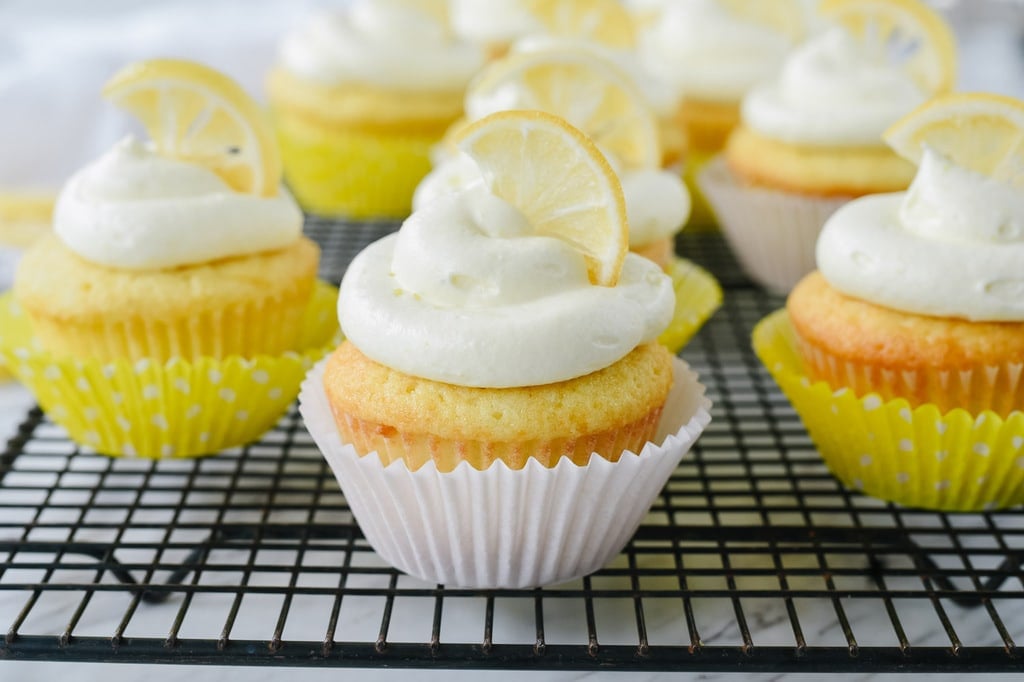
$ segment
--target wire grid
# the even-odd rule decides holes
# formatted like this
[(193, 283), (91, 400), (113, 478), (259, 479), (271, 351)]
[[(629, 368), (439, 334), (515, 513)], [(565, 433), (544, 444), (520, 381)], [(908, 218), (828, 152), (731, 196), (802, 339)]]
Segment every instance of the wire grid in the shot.
[[(536, 590), (455, 590), (419, 581), (387, 567), (367, 544), (323, 459), (293, 409), (259, 442), (203, 459), (151, 462), (83, 454), (36, 409), (29, 414), (0, 460), (0, 658), (223, 664), (584, 669), (799, 671), (1019, 671), (1023, 668), (1016, 642), (1024, 621), (1012, 618), (1023, 595), (1024, 526), (1018, 512), (948, 515), (898, 508), (844, 489), (825, 469), (794, 412), (748, 348), (753, 324), (782, 301), (748, 286), (717, 234), (700, 234), (681, 238), (677, 249), (730, 282), (723, 308), (683, 353), (708, 387), (715, 420), (675, 473), (623, 554), (602, 570), (578, 581)], [(324, 276), (337, 280), (357, 248), (397, 227), (393, 224), (339, 225), (311, 219), (307, 228), (324, 246)]]

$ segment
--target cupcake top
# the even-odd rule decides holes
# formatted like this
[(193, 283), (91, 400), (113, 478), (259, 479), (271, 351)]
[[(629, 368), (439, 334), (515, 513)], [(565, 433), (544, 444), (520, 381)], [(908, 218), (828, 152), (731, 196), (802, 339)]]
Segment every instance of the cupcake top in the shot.
[(54, 213), (54, 232), (71, 250), (90, 262), (109, 267), (134, 270), (172, 268), (281, 248), (295, 242), (301, 236), (303, 215), (291, 196), (284, 192), (268, 197), (233, 190), (216, 172), (202, 165), (161, 155), (150, 146), (129, 137), (116, 144), (110, 151), (72, 176), (61, 190)]
[[(517, 109), (540, 109), (564, 118), (584, 132), (592, 135), (619, 176), (625, 196), (630, 228), (629, 243), (634, 247), (646, 245), (672, 235), (682, 227), (690, 213), (691, 199), (678, 173), (663, 171), (658, 167), (661, 158), (654, 115), (642, 93), (636, 88), (629, 74), (619, 69), (615, 61), (605, 55), (609, 50), (576, 41), (542, 39), (492, 65), (468, 88), (465, 103), (466, 118), (472, 122), (499, 111)], [(422, 207), (439, 196), (477, 183), (482, 179), (478, 165), (467, 157), (456, 155), (442, 161), (421, 183), (414, 196), (414, 207)], [(622, 133), (632, 127), (633, 133)]]
[(627, 75), (646, 100), (653, 113), (659, 117), (666, 117), (674, 114), (679, 102), (679, 93), (667, 80), (662, 73), (655, 71), (640, 56), (636, 50), (616, 49), (585, 38), (570, 38), (546, 35), (531, 35), (516, 42), (512, 47), (512, 53), (543, 52), (549, 50), (565, 49), (586, 51), (596, 55), (600, 59), (613, 63), (623, 74)]
[(468, 40), (480, 43), (507, 44), (541, 29), (541, 24), (537, 18), (530, 10), (524, 0), (450, 0), (451, 23), (458, 35)]
[(822, 274), (834, 288), (850, 296), (904, 312), (977, 321), (1024, 321), (1024, 193), (1011, 185), (966, 168), (935, 151), (925, 149), (915, 181), (907, 192), (861, 198), (843, 207), (826, 223), (817, 245), (817, 263)]
[(639, 42), (641, 55), (652, 70), (674, 86), (686, 97), (713, 101), (736, 102), (756, 83), (773, 75), (781, 65), (793, 42), (788, 36), (764, 24), (751, 21), (732, 13), (716, 0), (679, 0), (673, 3), (665, 2)]
[(812, 39), (794, 51), (785, 62), (779, 78), (756, 87), (743, 99), (742, 116), (745, 125), (764, 136), (794, 144), (854, 146), (882, 146), (882, 132), (894, 122), (929, 98), (929, 94), (906, 70), (879, 51), (870, 49), (842, 28), (835, 27)]
[[(670, 321), (675, 305), (671, 280), (651, 261), (625, 252), (621, 191), (613, 173), (591, 142), (559, 119), (536, 112), (504, 112), (473, 125), (469, 131), (496, 129), (483, 153), (507, 159), (507, 165), (498, 166), (491, 160), (482, 163), (481, 181), (442, 196), (416, 210), (397, 233), (372, 244), (355, 258), (342, 281), (338, 304), (339, 318), (345, 336), (369, 358), (406, 374), (457, 385), (494, 388), (543, 385), (582, 376), (611, 365), (642, 343), (655, 340)], [(595, 262), (569, 235), (590, 220), (593, 227), (611, 230), (605, 235), (623, 250), (608, 261), (610, 270), (595, 270)], [(578, 163), (575, 182), (548, 186), (570, 159)], [(585, 230), (579, 240), (596, 240), (593, 230)], [(518, 143), (510, 144), (513, 129)]]
[(347, 83), (356, 83), (385, 88), (417, 92), (461, 90), (483, 63), (483, 53), (480, 48), (455, 36), (447, 25), (445, 2), (402, 0), (355, 0), (347, 8), (322, 13), (313, 17), (302, 27), (285, 37), (280, 50), (280, 62), (286, 70), (303, 79), (329, 86)]

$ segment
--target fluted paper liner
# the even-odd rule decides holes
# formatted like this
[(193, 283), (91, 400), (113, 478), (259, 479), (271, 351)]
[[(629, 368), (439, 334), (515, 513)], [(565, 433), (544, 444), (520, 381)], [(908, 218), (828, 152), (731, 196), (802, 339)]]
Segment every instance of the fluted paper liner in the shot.
[(595, 455), (585, 467), (563, 460), (550, 469), (531, 459), (525, 468), (513, 471), (498, 461), (482, 471), (463, 463), (450, 473), (441, 473), (430, 463), (412, 472), (400, 461), (385, 467), (375, 452), (361, 457), (339, 437), (323, 385), (324, 361), (317, 364), (305, 379), (300, 396), (300, 410), (307, 427), (331, 467), (366, 538), (382, 558), (401, 570), (426, 581), (467, 588), (524, 588), (566, 581), (598, 570), (626, 545), (669, 477), (711, 419), (703, 387), (685, 363), (675, 359), (675, 384), (665, 405), (655, 442), (647, 444), (639, 455), (625, 452), (615, 464)]
[(929, 403), (913, 407), (903, 398), (884, 400), (874, 393), (859, 396), (849, 388), (836, 390), (824, 381), (814, 382), (807, 376), (788, 314), (783, 310), (764, 318), (754, 330), (753, 343), (756, 352), (794, 406), (827, 465), (844, 484), (878, 498), (908, 506), (947, 511), (978, 511), (1009, 507), (1024, 503), (1024, 413), (1017, 411), (1004, 418), (989, 409), (976, 414), (960, 408), (942, 412), (937, 405)]
[(807, 274), (816, 268), (815, 251), (818, 236), (828, 217), (851, 199), (843, 198), (806, 196), (770, 189), (743, 185), (728, 168), (723, 157), (719, 156), (708, 164), (699, 175), (698, 182), (716, 213), (720, 227), (739, 263), (751, 279), (773, 293), (785, 295)]
[(723, 298), (722, 291), (716, 279), (706, 271), (688, 260), (676, 257), (667, 272), (672, 278), (676, 296), (676, 306), (672, 320), (659, 338), (659, 342), (674, 353), (678, 353), (710, 317), (721, 305)]
[(192, 362), (173, 359), (163, 364), (146, 360), (105, 362), (55, 357), (41, 348), (32, 333), (31, 323), (9, 293), (0, 297), (0, 357), (34, 396), (48, 416), (67, 431), (73, 441), (104, 454), (156, 458), (207, 455), (254, 440), (275, 424), (295, 397), (306, 371), (337, 344), (338, 330), (335, 312), (337, 288), (319, 282), (303, 321), (301, 349), (276, 356), (205, 358)]

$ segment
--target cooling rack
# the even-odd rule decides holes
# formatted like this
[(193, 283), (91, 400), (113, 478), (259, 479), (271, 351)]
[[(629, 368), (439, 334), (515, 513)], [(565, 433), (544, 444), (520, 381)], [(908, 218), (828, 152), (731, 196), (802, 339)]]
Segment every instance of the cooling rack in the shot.
[[(725, 305), (681, 355), (699, 371), (715, 404), (711, 426), (672, 477), (625, 551), (603, 570), (580, 580), (536, 590), (459, 590), (421, 582), (387, 567), (366, 543), (325, 463), (292, 408), (261, 441), (208, 458), (154, 462), (103, 457), (81, 451), (36, 409), (28, 413), (0, 459), (0, 659), (147, 662), (249, 665), (728, 671), (1021, 671), (1024, 526), (1017, 511), (964, 515), (930, 513), (888, 505), (846, 489), (827, 473), (799, 420), (748, 347), (752, 325), (782, 302), (750, 286), (716, 233), (682, 235), (677, 251), (714, 272), (726, 290)], [(397, 227), (389, 223), (344, 224), (310, 218), (306, 229), (324, 246), (323, 275), (338, 281), (349, 259), (365, 244)]]

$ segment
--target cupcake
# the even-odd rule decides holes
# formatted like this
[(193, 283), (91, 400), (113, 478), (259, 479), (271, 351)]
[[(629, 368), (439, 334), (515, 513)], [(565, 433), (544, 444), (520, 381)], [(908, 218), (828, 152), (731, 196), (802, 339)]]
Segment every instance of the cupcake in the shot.
[(370, 246), (353, 261), (342, 283), (337, 312), (347, 339), (307, 380), (299, 401), (308, 427), (328, 459), (369, 542), (390, 563), (425, 580), (466, 587), (527, 587), (566, 580), (596, 570), (623, 546), (671, 472), (709, 418), (701, 388), (684, 364), (654, 341), (673, 315), (672, 281), (651, 262), (626, 251), (626, 212), (618, 179), (594, 144), (562, 120), (540, 112), (508, 111), (484, 118), (459, 133), (459, 146), (480, 165), (484, 181), (440, 198), (413, 213), (398, 232)]
[[(72, 176), (60, 192), (54, 213), (54, 231), (31, 247), (18, 265), (12, 301), (6, 302), (2, 353), (13, 371), (27, 381), (57, 421), (69, 421), (72, 436), (112, 454), (128, 452), (149, 456), (202, 452), (242, 433), (252, 437), (254, 415), (265, 430), (298, 388), (293, 377), (290, 390), (275, 382), (302, 369), (302, 352), (329, 342), (332, 332), (320, 323), (311, 334), (308, 317), (315, 298), (319, 248), (302, 235), (302, 212), (281, 185), (281, 170), (272, 133), (257, 105), (231, 79), (198, 64), (172, 60), (155, 60), (130, 66), (111, 79), (104, 94), (142, 119), (153, 141), (144, 143), (130, 137)], [(223, 416), (203, 401), (206, 388), (222, 399)], [(186, 415), (195, 434), (186, 434), (173, 415)], [(132, 415), (147, 415), (146, 424), (135, 424)]]
[(403, 217), (408, 214), (415, 185), (430, 170), (429, 153), (451, 123), (461, 116), (464, 88), (483, 62), (482, 49), (454, 36), (448, 24), (446, 3), (440, 0), (358, 0), (345, 7), (318, 16), (283, 40), (279, 61), (268, 78), (268, 92), (284, 159), (286, 180), (303, 208), (314, 213), (360, 217)]
[(502, 58), (510, 52), (526, 52), (559, 46), (594, 52), (606, 61), (613, 61), (620, 70), (626, 73), (640, 90), (657, 117), (665, 166), (681, 163), (688, 148), (685, 133), (676, 125), (675, 118), (680, 94), (660, 75), (649, 68), (640, 57), (636, 26), (631, 14), (616, 0), (517, 0), (513, 2), (481, 3), (475, 0), (464, 2), (454, 1), (452, 5), (453, 23), (458, 31), (468, 39), (484, 43), (492, 60)]
[[(514, 109), (538, 109), (560, 116), (593, 138), (617, 172), (626, 198), (630, 249), (669, 269), (674, 257), (674, 235), (681, 230), (690, 212), (690, 197), (678, 174), (661, 169), (662, 153), (655, 118), (645, 98), (630, 76), (612, 61), (603, 49), (580, 42), (545, 41), (535, 43), (488, 66), (474, 81), (465, 95), (466, 122), (476, 121), (498, 111)], [(479, 166), (471, 159), (451, 150), (417, 188), (413, 205), (419, 209), (442, 195), (481, 181)], [(462, 121), (453, 133), (466, 124)]]
[(693, 223), (707, 225), (715, 220), (704, 203), (694, 180), (707, 161), (722, 149), (728, 136), (740, 121), (740, 105), (743, 97), (754, 85), (775, 75), (787, 54), (805, 34), (805, 15), (798, 2), (736, 3), (721, 0), (685, 0), (678, 2), (632, 2), (641, 30), (639, 49), (641, 57), (651, 70), (674, 88), (680, 98), (671, 118), (671, 125), (687, 139), (686, 178), (697, 199)]
[(880, 497), (912, 505), (951, 509), (973, 509), (1024, 502), (1024, 472), (1019, 465), (1024, 432), (1024, 304), (1020, 266), (1024, 259), (1024, 167), (1005, 131), (1017, 128), (1016, 139), (1024, 138), (1024, 103), (983, 95), (960, 95), (939, 99), (914, 113), (889, 133), (895, 147), (920, 165), (909, 191), (859, 198), (840, 208), (826, 223), (816, 247), (819, 270), (806, 276), (789, 295), (785, 314), (772, 317), (756, 332), (754, 344), (789, 394), (826, 459), (843, 480)]
[[(791, 53), (779, 78), (757, 86), (743, 100), (742, 124), (730, 135), (723, 159), (710, 164), (700, 180), (716, 211), (725, 235), (745, 270), (755, 282), (777, 293), (785, 293), (814, 266), (814, 243), (823, 223), (834, 210), (853, 197), (905, 189), (914, 175), (914, 166), (885, 146), (881, 136), (885, 129), (936, 93), (951, 89), (955, 80), (955, 48), (952, 34), (940, 16), (916, 0), (841, 0), (822, 4), (823, 12), (838, 23)], [(894, 51), (911, 55), (893, 58)]]

